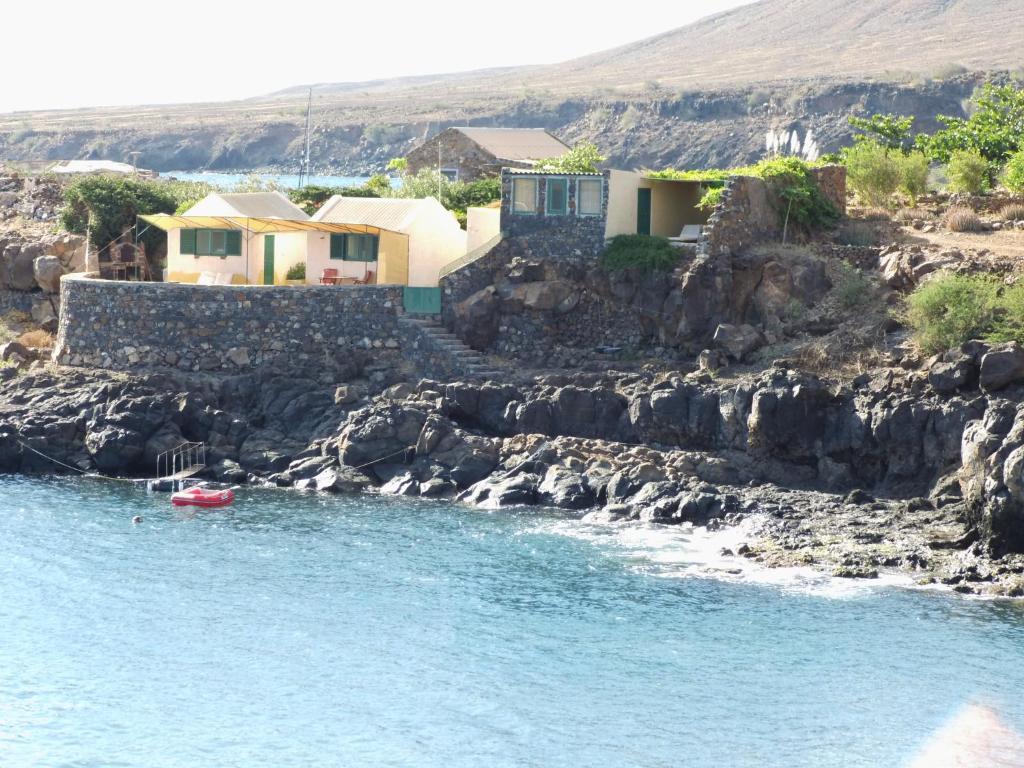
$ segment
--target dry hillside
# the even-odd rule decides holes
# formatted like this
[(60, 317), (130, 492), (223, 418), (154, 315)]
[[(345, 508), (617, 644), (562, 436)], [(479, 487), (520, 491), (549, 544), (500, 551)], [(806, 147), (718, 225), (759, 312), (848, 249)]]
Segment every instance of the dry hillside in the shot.
[[(417, 141), (445, 126), (463, 124), (548, 128), (570, 141), (596, 140), (619, 166), (728, 164), (756, 158), (768, 128), (814, 129), (826, 151), (846, 140), (846, 115), (871, 111), (896, 111), (917, 115), (922, 128), (935, 113), (958, 114), (984, 71), (1016, 72), (1024, 63), (1024, 26), (1018, 23), (1019, 0), (763, 0), (643, 41), (559, 64), (355, 83), (321, 83), (314, 87), (314, 161), (318, 170), (363, 173), (382, 169), (388, 158), (407, 152)], [(306, 85), (255, 99), (219, 103), (0, 114), (0, 160), (41, 160), (87, 157), (124, 160), (128, 151), (140, 150), (140, 163), (161, 170), (204, 168), (234, 169), (295, 166), (300, 151)], [(951, 77), (955, 65), (963, 65), (975, 74)]]

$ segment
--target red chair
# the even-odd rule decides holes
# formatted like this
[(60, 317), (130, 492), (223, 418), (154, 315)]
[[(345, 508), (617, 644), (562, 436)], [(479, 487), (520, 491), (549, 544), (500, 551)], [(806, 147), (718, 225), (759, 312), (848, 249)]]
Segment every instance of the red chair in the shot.
[(356, 284), (362, 285), (375, 284), (375, 271), (367, 271), (362, 279), (356, 280)]
[(339, 276), (338, 275), (338, 269), (334, 268), (324, 268), (320, 280), (320, 285), (334, 285), (338, 283)]

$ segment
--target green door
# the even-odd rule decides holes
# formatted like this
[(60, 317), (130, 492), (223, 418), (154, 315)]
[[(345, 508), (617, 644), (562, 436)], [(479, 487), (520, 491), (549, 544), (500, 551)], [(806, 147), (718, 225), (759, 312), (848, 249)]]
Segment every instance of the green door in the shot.
[(275, 252), (275, 235), (265, 235), (264, 242), (264, 251), (263, 282), (266, 285), (273, 285), (275, 282), (274, 276)]
[(410, 314), (439, 314), (441, 310), (441, 289), (433, 287), (417, 287), (405, 286), (404, 291), (403, 302), (405, 311)]
[(642, 188), (637, 190), (637, 234), (646, 235), (651, 235), (651, 199), (652, 190), (648, 188)]

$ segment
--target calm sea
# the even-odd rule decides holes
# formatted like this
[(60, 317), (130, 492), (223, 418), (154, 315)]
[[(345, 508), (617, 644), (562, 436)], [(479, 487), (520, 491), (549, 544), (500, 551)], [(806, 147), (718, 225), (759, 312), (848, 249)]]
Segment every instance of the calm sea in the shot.
[[(229, 189), (240, 183), (248, 181), (251, 176), (255, 176), (265, 182), (271, 181), (285, 188), (296, 188), (300, 182), (297, 174), (241, 173), (228, 173), (200, 171), (170, 171), (160, 173), (161, 177), (171, 177), (185, 181), (200, 181), (222, 188)], [(368, 181), (368, 177), (333, 176), (329, 175), (313, 175), (306, 178), (304, 183), (310, 185), (336, 187), (359, 186)]]
[(1024, 608), (905, 588), (896, 577), (873, 584), (839, 582), (801, 571), (762, 572), (716, 554), (726, 539), (706, 533), (638, 526), (598, 527), (547, 511), (484, 512), (455, 505), (394, 498), (345, 498), (242, 489), (233, 508), (190, 514), (171, 508), (168, 498), (107, 480), (0, 478), (0, 765), (90, 768), (385, 766), (598, 766), (778, 768), (875, 768), (905, 765), (937, 729), (971, 704), (986, 706), (1009, 729), (1024, 729)]

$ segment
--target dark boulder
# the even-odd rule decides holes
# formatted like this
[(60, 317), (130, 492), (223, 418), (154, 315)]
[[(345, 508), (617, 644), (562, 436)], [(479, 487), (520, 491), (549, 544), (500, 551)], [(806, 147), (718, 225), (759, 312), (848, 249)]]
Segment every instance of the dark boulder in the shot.
[(540, 479), (536, 474), (524, 473), (510, 476), (496, 476), (487, 478), (477, 483), (459, 495), (458, 500), (486, 508), (495, 509), (518, 505), (532, 505), (537, 503)]
[(560, 467), (550, 467), (546, 472), (538, 488), (538, 500), (540, 504), (566, 509), (584, 509), (591, 506), (595, 503), (594, 493), (580, 473)]
[(1024, 350), (1015, 342), (993, 346), (981, 359), (980, 378), (980, 387), (987, 392), (994, 392), (1024, 380)]

